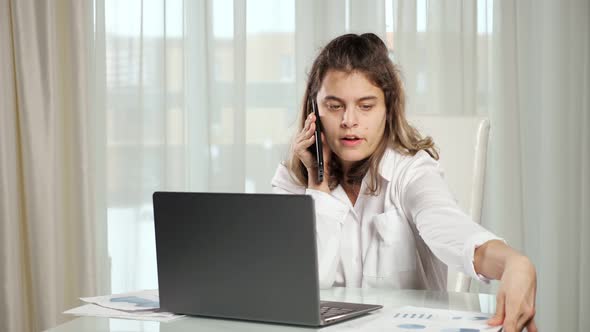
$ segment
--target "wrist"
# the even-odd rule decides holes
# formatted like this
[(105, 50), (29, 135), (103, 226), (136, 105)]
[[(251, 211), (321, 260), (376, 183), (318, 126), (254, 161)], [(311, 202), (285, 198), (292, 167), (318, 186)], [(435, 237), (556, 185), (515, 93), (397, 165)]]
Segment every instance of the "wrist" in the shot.
[(526, 256), (519, 253), (517, 254), (511, 255), (507, 257), (505, 263), (505, 267), (512, 266), (530, 267), (533, 266), (532, 261), (531, 263), (530, 259)]
[(474, 255), (474, 268), (477, 273), (485, 276), (490, 279), (497, 280), (501, 279), (505, 271), (515, 266), (527, 264), (528, 258), (512, 248), (508, 246), (505, 242), (498, 240), (490, 240), (476, 248)]
[(512, 270), (518, 270), (522, 272), (528, 272), (536, 274), (535, 268), (533, 264), (529, 258), (519, 253), (520, 254), (515, 254), (507, 257), (505, 261), (504, 267), (502, 275), (507, 271)]

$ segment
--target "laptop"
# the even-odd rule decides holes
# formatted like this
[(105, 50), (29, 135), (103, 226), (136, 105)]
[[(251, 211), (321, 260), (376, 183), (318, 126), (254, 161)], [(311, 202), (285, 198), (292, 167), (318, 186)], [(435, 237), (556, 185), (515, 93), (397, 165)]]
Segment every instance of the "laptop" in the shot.
[(159, 292), (161, 310), (180, 314), (310, 326), (323, 326), (366, 314), (383, 306), (353, 303), (319, 301), (319, 288), (314, 204), (313, 199), (306, 195), (166, 192), (155, 192), (153, 196)]

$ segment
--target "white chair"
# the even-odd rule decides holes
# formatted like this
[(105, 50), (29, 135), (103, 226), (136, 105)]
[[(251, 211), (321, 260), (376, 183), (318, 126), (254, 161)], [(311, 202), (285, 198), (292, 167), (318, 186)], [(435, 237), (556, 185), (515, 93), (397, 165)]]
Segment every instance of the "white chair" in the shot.
[[(483, 197), (487, 150), (490, 127), (489, 121), (486, 117), (464, 116), (415, 115), (409, 115), (409, 122), (417, 128), (423, 136), (431, 136), (440, 153), (440, 163), (444, 171), (446, 181), (458, 201), (459, 205), (475, 222), (480, 223)], [(461, 272), (449, 271), (447, 287), (448, 291), (468, 292), (471, 284), (471, 278)]]

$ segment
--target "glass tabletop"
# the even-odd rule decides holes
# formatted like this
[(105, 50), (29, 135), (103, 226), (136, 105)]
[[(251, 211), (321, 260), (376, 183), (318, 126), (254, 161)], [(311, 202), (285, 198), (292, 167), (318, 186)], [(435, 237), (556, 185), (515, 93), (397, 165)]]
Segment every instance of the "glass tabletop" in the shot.
[(108, 318), (88, 317), (80, 317), (49, 330), (53, 332), (166, 332), (199, 331), (296, 331), (307, 331), (320, 330), (324, 332), (347, 330), (363, 330), (364, 324), (383, 315), (387, 310), (409, 305), (422, 307), (491, 313), (495, 312), (495, 296), (487, 294), (424, 291), (418, 290), (359, 289), (355, 288), (332, 288), (321, 291), (321, 299), (327, 301), (360, 302), (358, 303), (381, 304), (384, 308), (371, 314), (330, 326), (316, 329), (304, 327), (212, 318), (196, 317), (187, 317), (166, 323)]

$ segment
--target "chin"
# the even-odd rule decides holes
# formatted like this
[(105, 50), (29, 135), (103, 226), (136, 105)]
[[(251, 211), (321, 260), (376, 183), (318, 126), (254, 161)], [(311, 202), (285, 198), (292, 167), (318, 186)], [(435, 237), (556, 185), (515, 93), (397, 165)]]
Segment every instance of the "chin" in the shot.
[(368, 156), (364, 153), (360, 151), (341, 151), (341, 152), (337, 154), (341, 161), (348, 162), (355, 162), (360, 161), (367, 158)]

